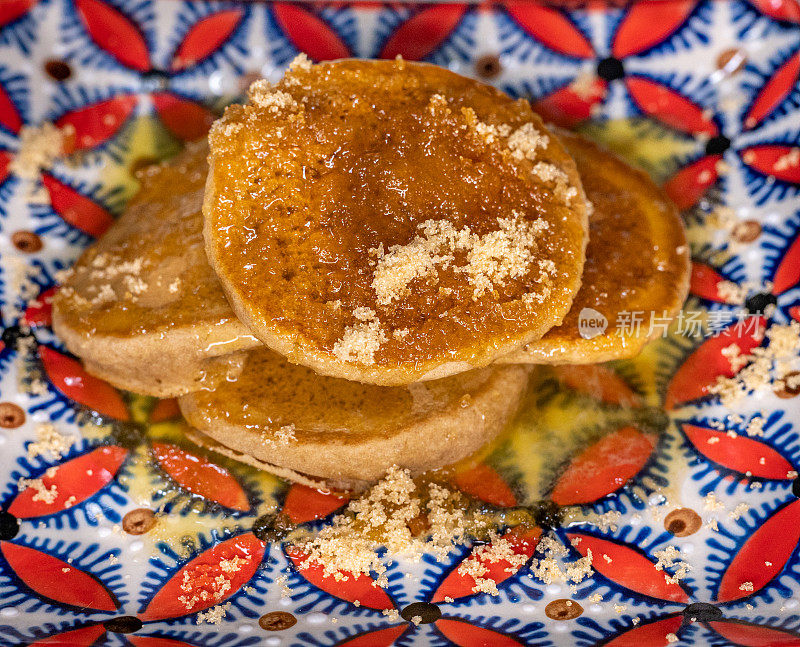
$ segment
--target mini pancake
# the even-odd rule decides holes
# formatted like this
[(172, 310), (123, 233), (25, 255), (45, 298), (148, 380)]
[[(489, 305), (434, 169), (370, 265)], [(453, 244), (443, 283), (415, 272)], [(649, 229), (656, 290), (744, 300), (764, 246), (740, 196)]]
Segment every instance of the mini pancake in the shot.
[(524, 366), (489, 367), (434, 381), (399, 387), (382, 387), (322, 376), (305, 367), (295, 365), (268, 349), (250, 351), (243, 371), (236, 381), (221, 383), (214, 391), (199, 391), (179, 398), (179, 405), (188, 423), (199, 431), (201, 444), (222, 446), (218, 450), (284, 476), (299, 473), (304, 479), (321, 480), (338, 487), (358, 485), (379, 479), (394, 464), (418, 473), (442, 467), (467, 457), (495, 437), (516, 411), (527, 384), (529, 368)]
[(515, 101), (493, 88), (432, 65), (394, 61), (342, 61), (313, 65), (297, 61), (275, 87), (262, 80), (251, 86), (249, 104), (232, 106), (210, 131), (210, 169), (203, 209), (208, 256), (238, 317), (269, 348), (322, 374), (388, 386), (439, 378), (484, 365), (540, 337), (564, 318), (580, 285), (587, 233), (587, 205), (574, 162), (524, 100)]
[[(550, 364), (590, 364), (635, 356), (651, 338), (662, 333), (658, 327), (649, 335), (650, 313), (666, 320), (673, 318), (680, 309), (688, 293), (690, 273), (690, 257), (682, 221), (677, 208), (645, 172), (634, 169), (614, 155), (582, 137), (566, 132), (558, 132), (559, 136), (576, 162), (588, 198), (595, 208), (589, 219), (590, 233), (581, 287), (563, 324), (552, 329), (541, 339), (504, 358), (500, 362)], [(608, 326), (604, 332), (590, 338), (582, 338), (579, 327), (581, 313), (586, 307), (599, 312), (607, 319)], [(615, 323), (623, 312), (642, 312), (644, 319), (639, 334), (622, 335)]]
[(84, 251), (53, 300), (53, 327), (70, 351), (82, 358), (89, 372), (121, 388), (162, 397), (179, 395), (196, 389), (213, 387), (216, 380), (241, 369), (243, 358), (237, 351), (260, 344), (235, 317), (205, 256), (200, 212), (207, 168), (205, 144), (190, 144), (185, 152), (173, 160), (144, 170), (141, 189), (123, 214), (100, 240)]

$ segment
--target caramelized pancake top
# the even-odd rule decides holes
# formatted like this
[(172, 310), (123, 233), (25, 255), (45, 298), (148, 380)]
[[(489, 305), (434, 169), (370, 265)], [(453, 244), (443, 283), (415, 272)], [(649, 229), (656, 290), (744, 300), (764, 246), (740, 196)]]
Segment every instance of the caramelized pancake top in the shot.
[(379, 384), (401, 384), (440, 377), (482, 365), (540, 336), (563, 319), (579, 286), (586, 239), (586, 203), (573, 162), (525, 101), (514, 101), (494, 89), (435, 66), (397, 61), (345, 61), (312, 66), (298, 62), (275, 87), (260, 81), (251, 88), (249, 105), (231, 107), (211, 131), (211, 168), (204, 207), (207, 253), (238, 316), (267, 346), (322, 373)]
[[(594, 363), (627, 357), (637, 354), (648, 340), (651, 311), (658, 318), (676, 316), (687, 294), (690, 274), (690, 257), (682, 221), (677, 209), (649, 177), (583, 137), (560, 131), (559, 136), (577, 164), (584, 188), (594, 210), (589, 219), (590, 233), (581, 287), (564, 322), (551, 330), (541, 339), (502, 359), (507, 362), (560, 363)], [(606, 317), (609, 326), (604, 333), (588, 339), (581, 336), (578, 326), (583, 308), (592, 308)], [(643, 319), (640, 334), (622, 334), (616, 323), (627, 313), (638, 312)], [(661, 334), (661, 329), (656, 327), (655, 334)]]

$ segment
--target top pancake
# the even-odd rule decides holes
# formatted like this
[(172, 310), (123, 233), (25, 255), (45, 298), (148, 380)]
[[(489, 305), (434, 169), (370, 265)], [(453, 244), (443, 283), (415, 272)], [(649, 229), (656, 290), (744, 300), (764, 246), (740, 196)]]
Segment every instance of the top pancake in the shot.
[(343, 61), (312, 66), (299, 61), (275, 87), (260, 81), (251, 88), (249, 105), (230, 107), (211, 130), (210, 170), (203, 210), (208, 256), (238, 317), (270, 348), (323, 374), (390, 386), (441, 377), (487, 363), (540, 337), (564, 318), (580, 285), (586, 239), (586, 202), (574, 164), (558, 140), (550, 135), (525, 101), (514, 101), (497, 90), (435, 66), (399, 61)]
[(162, 397), (178, 395), (203, 387), (212, 387), (228, 368), (237, 369), (237, 357), (221, 357), (258, 344), (234, 315), (205, 256), (200, 212), (206, 176), (206, 144), (189, 144), (186, 151), (173, 160), (146, 169), (141, 176), (142, 187), (107, 233), (81, 255), (53, 300), (54, 329), (72, 352), (84, 359), (88, 371), (123, 388)]
[[(590, 233), (582, 285), (564, 322), (551, 330), (542, 338), (500, 360), (509, 363), (587, 364), (625, 358), (637, 355), (650, 338), (662, 334), (659, 326), (650, 331), (650, 315), (670, 320), (680, 309), (688, 293), (690, 272), (690, 257), (681, 217), (676, 207), (647, 174), (633, 168), (611, 153), (578, 135), (559, 131), (558, 135), (576, 162), (588, 198), (595, 208), (589, 219)], [(604, 333), (588, 338), (582, 337), (578, 328), (583, 308), (590, 308), (602, 314), (609, 323)], [(625, 313), (641, 313), (641, 329), (624, 332), (616, 327)]]

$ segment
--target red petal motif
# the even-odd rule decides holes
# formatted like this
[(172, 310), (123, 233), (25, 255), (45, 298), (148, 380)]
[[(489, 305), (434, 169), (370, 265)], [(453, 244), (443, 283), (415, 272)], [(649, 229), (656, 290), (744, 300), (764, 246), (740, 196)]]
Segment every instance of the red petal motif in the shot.
[(761, 90), (746, 115), (744, 122), (746, 128), (753, 128), (772, 112), (776, 106), (780, 104), (791, 91), (800, 76), (800, 52), (797, 52), (782, 64), (780, 68), (772, 74), (767, 82)]
[(651, 455), (655, 445), (653, 438), (630, 426), (620, 429), (600, 439), (574, 458), (561, 475), (552, 490), (551, 499), (559, 505), (570, 505), (591, 503), (621, 488), (640, 471)]
[(170, 65), (171, 71), (182, 71), (209, 57), (227, 41), (241, 22), (244, 13), (242, 9), (232, 9), (215, 13), (203, 18), (192, 26), (177, 49)]
[(92, 647), (105, 632), (105, 630), (102, 624), (95, 624), (56, 634), (36, 641), (28, 645), (28, 647)]
[(176, 419), (180, 417), (180, 412), (176, 398), (169, 398), (165, 399), (162, 399), (157, 402), (150, 415), (150, 423), (156, 423)]
[(54, 286), (45, 290), (39, 294), (34, 302), (29, 302), (24, 314), (24, 321), (31, 327), (50, 326), (52, 322), (52, 300), (58, 288)]
[(666, 125), (683, 132), (694, 135), (703, 134), (713, 137), (718, 134), (718, 129), (712, 118), (700, 107), (682, 95), (656, 81), (638, 76), (629, 76), (624, 80), (627, 88), (635, 102), (643, 112)]
[(783, 630), (740, 621), (713, 621), (708, 623), (713, 630), (728, 641), (742, 647), (800, 647), (800, 634)]
[(191, 453), (171, 444), (155, 442), (151, 444), (153, 453), (162, 469), (181, 487), (204, 498), (236, 510), (249, 511), (251, 506), (246, 494), (236, 479), (228, 471), (205, 458)]
[(20, 113), (3, 86), (0, 84), (0, 126), (15, 134), (19, 132), (23, 124)]
[(96, 238), (102, 235), (113, 222), (113, 216), (99, 204), (46, 173), (42, 173), (42, 181), (49, 195), (52, 207), (65, 222), (90, 236)]
[(719, 175), (717, 168), (722, 159), (722, 155), (713, 155), (703, 157), (678, 171), (664, 184), (664, 190), (676, 205), (683, 210), (691, 207), (698, 202), (703, 195), (718, 179)]
[(749, 0), (753, 5), (763, 13), (778, 20), (796, 22), (800, 22), (800, 4), (795, 0)]
[(800, 184), (800, 148), (794, 146), (769, 144), (753, 146), (739, 152), (745, 164), (761, 173), (789, 183)]
[(769, 446), (750, 438), (740, 435), (731, 438), (727, 433), (689, 424), (683, 424), (682, 429), (693, 446), (702, 454), (711, 460), (732, 470), (758, 478), (781, 480), (792, 479), (788, 474), (794, 470), (793, 466), (782, 456)]
[(343, 492), (325, 491), (298, 484), (292, 484), (285, 498), (282, 512), (295, 524), (299, 524), (325, 517), (337, 510), (349, 501), (350, 496)]
[(518, 647), (524, 644), (509, 636), (496, 631), (478, 626), (466, 621), (453, 618), (442, 618), (435, 622), (436, 627), (446, 638), (459, 647)]
[(593, 365), (566, 365), (553, 367), (553, 371), (560, 382), (566, 387), (594, 398), (604, 403), (627, 407), (634, 407), (643, 405), (642, 400), (615, 371), (605, 366), (597, 364)]
[(436, 50), (449, 36), (456, 27), (467, 10), (467, 6), (463, 4), (440, 4), (421, 9), (404, 22), (390, 35), (379, 54), (379, 58), (394, 58), (399, 55), (408, 60), (422, 60)]
[(47, 471), (41, 478), (42, 486), (48, 490), (55, 488), (55, 499), (49, 503), (38, 496), (39, 490), (30, 486), (19, 493), (8, 508), (8, 512), (21, 519), (30, 518), (52, 514), (81, 503), (95, 494), (109, 483), (114, 477), (128, 454), (128, 450), (117, 446), (103, 446), (68, 461)]
[(294, 564), (299, 573), (310, 583), (333, 596), (353, 603), (357, 601), (364, 607), (379, 610), (394, 608), (394, 603), (383, 589), (375, 585), (375, 581), (367, 575), (361, 574), (355, 576), (351, 573), (342, 573), (346, 578), (338, 581), (332, 576), (325, 576), (323, 566), (309, 560), (309, 555), (294, 546), (285, 550), (287, 555)]
[(12, 154), (8, 151), (4, 150), (0, 150), (0, 186), (8, 179), (9, 173), (9, 166), (12, 158)]
[(727, 303), (728, 301), (719, 295), (718, 287), (720, 283), (726, 280), (719, 273), (710, 266), (706, 264), (693, 261), (692, 265), (690, 285), (690, 293), (704, 299), (720, 303)]
[(724, 573), (716, 599), (721, 602), (729, 602), (749, 596), (760, 590), (779, 573), (796, 549), (800, 538), (800, 501), (794, 501), (779, 509), (756, 529), (739, 550)]
[(586, 37), (569, 19), (562, 11), (554, 8), (549, 8), (538, 3), (511, 1), (506, 4), (507, 11), (514, 20), (530, 35), (550, 49), (564, 55), (579, 58), (590, 58), (595, 57), (593, 47)]
[(120, 420), (126, 421), (130, 419), (130, 415), (118, 391), (102, 380), (88, 374), (78, 361), (60, 353), (46, 346), (39, 346), (39, 355), (46, 373), (53, 386), (66, 397), (101, 414)]
[(794, 306), (789, 309), (789, 315), (795, 320), (799, 322), (800, 322), (800, 306)]
[(176, 573), (154, 596), (144, 611), (139, 616), (142, 621), (151, 621), (188, 615), (221, 603), (234, 594), (254, 576), (263, 558), (265, 545), (250, 532), (227, 540), (207, 550), (192, 560)]
[(631, 55), (641, 53), (662, 42), (680, 28), (697, 4), (695, 0), (662, 0), (655, 2), (641, 2), (634, 4), (623, 19), (617, 30), (613, 39), (612, 50), (612, 55), (617, 58), (624, 58)]
[(169, 93), (157, 93), (152, 96), (153, 103), (161, 121), (168, 130), (176, 137), (184, 141), (191, 141), (206, 136), (215, 117), (207, 108), (193, 101), (181, 98)]
[(556, 90), (549, 95), (535, 102), (532, 107), (547, 121), (563, 127), (573, 127), (591, 117), (593, 107), (603, 101), (606, 95), (607, 87), (607, 82), (599, 78), (593, 78), (585, 88), (576, 88), (576, 82), (571, 83)]
[(391, 647), (409, 627), (408, 623), (402, 625), (384, 628), (364, 633), (339, 643), (337, 643), (337, 647)]
[(87, 106), (66, 114), (59, 118), (54, 124), (59, 128), (71, 127), (75, 133), (70, 136), (65, 152), (69, 153), (92, 148), (106, 141), (115, 135), (133, 112), (137, 102), (136, 95), (119, 95), (112, 98)]
[(91, 39), (101, 48), (123, 65), (132, 69), (143, 72), (150, 69), (150, 58), (146, 41), (139, 27), (126, 16), (110, 5), (100, 0), (75, 0), (75, 5)]
[[(664, 572), (656, 570), (655, 565), (650, 559), (632, 548), (612, 541), (580, 533), (568, 533), (569, 541), (580, 540), (573, 546), (584, 558), (590, 549), (593, 556), (591, 567), (617, 584), (636, 592), (653, 598), (680, 603), (688, 603), (688, 595), (678, 583), (668, 582)], [(609, 557), (609, 561), (604, 556)]]
[(348, 47), (332, 29), (321, 19), (301, 6), (290, 2), (277, 2), (272, 5), (273, 14), (278, 24), (288, 38), (297, 49), (306, 53), (313, 61), (329, 60), (350, 57), (351, 53)]
[(682, 615), (669, 617), (645, 624), (641, 624), (620, 634), (605, 644), (604, 647), (666, 647), (671, 643), (667, 637), (670, 634), (676, 634), (682, 625)]
[(715, 383), (718, 377), (731, 377), (735, 374), (730, 361), (721, 351), (734, 343), (738, 346), (742, 355), (748, 354), (762, 342), (767, 321), (762, 317), (756, 317), (754, 325), (732, 325), (717, 336), (708, 339), (686, 358), (671, 380), (665, 396), (665, 408), (669, 410), (686, 403), (708, 395), (708, 388)]
[(113, 595), (99, 580), (70, 564), (39, 550), (2, 540), (0, 544), (0, 552), (19, 579), (39, 595), (59, 603), (76, 607), (111, 612), (118, 608), (119, 604)]
[[(432, 597), (431, 602), (436, 603), (442, 602), (447, 598), (456, 599), (476, 594), (476, 580), (472, 575), (459, 573), (458, 565), (451, 572), (442, 582)], [(461, 563), (479, 564), (485, 567), (486, 571), (483, 577), (499, 584), (515, 574), (522, 567), (512, 564), (506, 560), (491, 562), (472, 551)], [(532, 556), (541, 536), (541, 530), (537, 527), (523, 532), (517, 529), (511, 529), (502, 536), (510, 544), (511, 550), (515, 555), (524, 555), (528, 560)]]
[(32, 7), (36, 4), (38, 0), (4, 0), (0, 5), (0, 28), (1, 28), (13, 22), (29, 12)]
[(496, 506), (505, 507), (512, 507), (517, 505), (517, 499), (507, 484), (493, 468), (484, 463), (480, 463), (464, 471), (457, 471), (453, 478), (454, 485), (464, 493)]
[(800, 234), (791, 244), (781, 259), (779, 265), (773, 278), (773, 294), (779, 295), (793, 287), (800, 281)]

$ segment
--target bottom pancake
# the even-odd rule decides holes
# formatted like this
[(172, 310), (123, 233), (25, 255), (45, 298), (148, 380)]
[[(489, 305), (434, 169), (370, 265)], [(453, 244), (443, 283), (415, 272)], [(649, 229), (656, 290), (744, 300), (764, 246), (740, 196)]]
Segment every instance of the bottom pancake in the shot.
[[(677, 208), (646, 174), (633, 168), (614, 155), (582, 137), (565, 131), (558, 131), (558, 135), (576, 162), (587, 196), (595, 208), (589, 219), (590, 231), (581, 287), (561, 325), (553, 328), (540, 339), (501, 359), (502, 363), (569, 364), (591, 364), (635, 356), (652, 337), (661, 334), (660, 326), (650, 330), (651, 316), (667, 322), (676, 315), (688, 294), (690, 271), (690, 256), (682, 221)], [(633, 325), (622, 334), (618, 325), (628, 317), (633, 321), (634, 312), (642, 323), (638, 331)]]
[(199, 391), (179, 398), (179, 405), (187, 421), (200, 432), (199, 443), (208, 445), (219, 444), (218, 451), (234, 456), (239, 454), (267, 470), (292, 478), (324, 482), (339, 487), (356, 487), (380, 479), (393, 464), (419, 473), (452, 464), (470, 455), (499, 434), (516, 411), (527, 384), (529, 371), (525, 366), (507, 366), (482, 369), (439, 380), (402, 387), (381, 387), (321, 376), (307, 368), (291, 364), (282, 357), (265, 349), (250, 352), (238, 380), (223, 383), (212, 391)]

